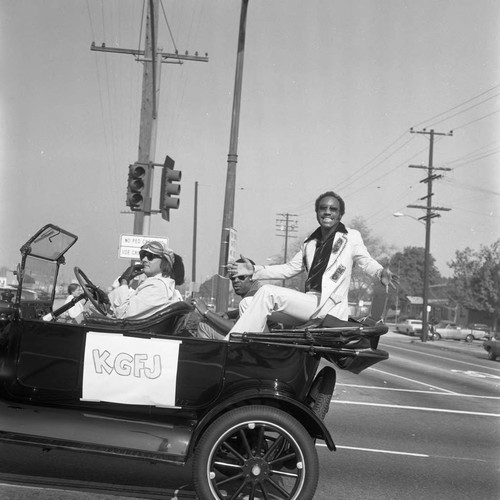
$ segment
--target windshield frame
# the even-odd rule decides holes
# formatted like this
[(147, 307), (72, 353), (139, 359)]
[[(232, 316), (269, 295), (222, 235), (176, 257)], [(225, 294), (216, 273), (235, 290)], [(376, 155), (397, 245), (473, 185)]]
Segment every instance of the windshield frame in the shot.
[[(20, 249), (22, 258), (17, 270), (18, 286), (15, 304), (18, 309), (22, 302), (49, 302), (53, 304), (60, 265), (65, 263), (64, 254), (77, 242), (77, 236), (53, 224), (47, 224), (31, 237)], [(33, 294), (33, 300), (26, 299), (28, 294)]]

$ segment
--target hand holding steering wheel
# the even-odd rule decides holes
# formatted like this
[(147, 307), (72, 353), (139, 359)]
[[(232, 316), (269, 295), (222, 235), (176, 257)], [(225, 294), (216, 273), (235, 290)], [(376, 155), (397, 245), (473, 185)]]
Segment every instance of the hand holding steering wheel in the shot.
[(92, 283), (88, 277), (85, 274), (79, 267), (75, 267), (74, 270), (75, 275), (84, 293), (86, 298), (90, 301), (99, 313), (105, 316), (110, 312), (110, 303), (106, 293), (98, 287)]

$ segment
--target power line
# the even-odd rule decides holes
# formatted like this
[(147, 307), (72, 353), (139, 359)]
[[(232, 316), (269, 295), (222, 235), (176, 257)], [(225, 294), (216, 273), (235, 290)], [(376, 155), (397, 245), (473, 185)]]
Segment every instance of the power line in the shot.
[(475, 96), (474, 96), (467, 100), (447, 110), (431, 117), (427, 119), (416, 124), (413, 128), (417, 128), (424, 124), (424, 123), (428, 123), (462, 106), (467, 104), (499, 87), (500, 87), (500, 84), (497, 84), (489, 89)]

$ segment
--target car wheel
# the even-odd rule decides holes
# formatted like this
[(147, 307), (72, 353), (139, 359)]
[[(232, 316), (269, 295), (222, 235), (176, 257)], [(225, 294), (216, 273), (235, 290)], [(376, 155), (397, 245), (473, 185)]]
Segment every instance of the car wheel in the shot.
[(493, 360), (492, 361), (496, 360), (496, 356), (497, 357), (491, 350), (489, 351), (488, 351), (487, 355), (489, 360)]
[(468, 334), (465, 338), (465, 342), (469, 343), (473, 342), (474, 338), (472, 334)]
[(224, 414), (207, 428), (196, 447), (193, 459), (193, 482), (199, 498), (205, 500), (215, 499), (219, 500), (253, 498), (284, 498), (292, 500), (309, 500), (313, 498), (317, 486), (319, 472), (318, 457), (312, 438), (305, 429), (295, 418), (281, 410), (265, 406), (248, 406), (236, 409)]
[(310, 390), (309, 394), (311, 401), (309, 405), (316, 414), (323, 420), (328, 412), (336, 381), (336, 371), (331, 367), (324, 367), (317, 375)]
[(439, 333), (435, 332), (433, 335), (433, 340), (441, 340), (441, 335)]

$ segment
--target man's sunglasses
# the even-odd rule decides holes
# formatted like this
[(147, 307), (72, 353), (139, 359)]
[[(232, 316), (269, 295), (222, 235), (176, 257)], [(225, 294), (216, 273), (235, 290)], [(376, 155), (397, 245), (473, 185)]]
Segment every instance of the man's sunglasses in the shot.
[(244, 281), (245, 279), (249, 277), (249, 275), (235, 275), (237, 276), (232, 276), (231, 275), (230, 280), (233, 281), (237, 279), (240, 281)]
[(161, 258), (160, 256), (147, 251), (140, 251), (139, 254), (140, 260), (147, 258), (147, 260), (151, 261), (155, 259), (156, 258)]

